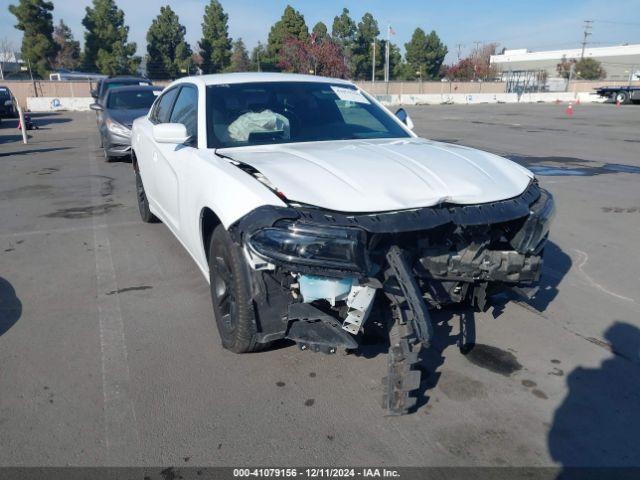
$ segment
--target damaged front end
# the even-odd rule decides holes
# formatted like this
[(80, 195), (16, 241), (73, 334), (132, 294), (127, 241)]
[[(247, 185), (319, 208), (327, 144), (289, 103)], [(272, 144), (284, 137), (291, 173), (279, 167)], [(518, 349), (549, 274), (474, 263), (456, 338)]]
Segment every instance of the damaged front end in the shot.
[(333, 354), (339, 348), (356, 349), (367, 330), (383, 330), (390, 337), (389, 371), (385, 379), (384, 406), (393, 414), (407, 413), (417, 402), (410, 394), (420, 384), (420, 372), (414, 369), (420, 348), (430, 345), (433, 330), (429, 310), (455, 303), (465, 303), (484, 311), (492, 294), (514, 287), (525, 291), (534, 289), (541, 275), (543, 250), (554, 213), (554, 203), (550, 194), (533, 181), (522, 194), (512, 199), (477, 205), (440, 204), (436, 206), (392, 212), (356, 214), (329, 211), (304, 205), (290, 203), (288, 207), (263, 206), (255, 209), (230, 227), (233, 240), (243, 249), (251, 273), (254, 303), (260, 343), (288, 337), (304, 349)]

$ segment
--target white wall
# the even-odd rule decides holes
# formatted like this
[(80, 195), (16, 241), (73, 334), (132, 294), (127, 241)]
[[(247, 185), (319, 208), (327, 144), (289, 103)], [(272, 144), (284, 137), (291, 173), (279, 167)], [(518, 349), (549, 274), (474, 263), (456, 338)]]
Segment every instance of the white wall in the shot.
[(94, 100), (90, 97), (27, 97), (27, 110), (34, 112), (47, 112), (63, 110), (72, 111), (85, 111), (89, 110), (89, 106)]
[(567, 92), (547, 92), (543, 93), (527, 93), (520, 96), (514, 93), (492, 94), (443, 94), (393, 95), (376, 95), (377, 99), (386, 105), (419, 105), (424, 104), (428, 105), (443, 104), (465, 104), (470, 105), (474, 104), (495, 103), (534, 103), (575, 102), (578, 98), (581, 103), (603, 102), (605, 99), (592, 93), (585, 92), (581, 93)]

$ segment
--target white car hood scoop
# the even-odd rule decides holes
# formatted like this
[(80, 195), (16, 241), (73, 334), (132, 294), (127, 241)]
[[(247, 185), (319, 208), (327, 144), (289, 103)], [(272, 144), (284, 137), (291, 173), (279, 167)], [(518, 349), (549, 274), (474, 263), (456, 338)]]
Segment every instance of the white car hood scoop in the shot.
[(533, 176), (531, 172), (511, 161), (495, 155), (470, 148), (416, 138), (406, 139), (391, 139), (316, 142), (221, 149), (217, 151), (234, 160), (250, 165), (260, 172), (290, 200), (341, 212), (379, 212), (432, 206), (440, 203), (469, 204), (486, 203), (515, 197), (524, 191)]

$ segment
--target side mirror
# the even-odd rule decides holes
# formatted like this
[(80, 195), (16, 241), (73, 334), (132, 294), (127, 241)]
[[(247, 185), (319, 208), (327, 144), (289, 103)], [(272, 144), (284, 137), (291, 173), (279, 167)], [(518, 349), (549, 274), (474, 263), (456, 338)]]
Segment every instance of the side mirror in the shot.
[(96, 89), (92, 89), (90, 92), (91, 97), (96, 98), (98, 97), (98, 93)]
[(90, 109), (96, 111), (102, 111), (105, 109), (98, 103), (93, 103), (89, 105), (89, 107)]
[(161, 123), (153, 126), (153, 135), (154, 139), (157, 143), (178, 144), (185, 144), (190, 138), (184, 125), (179, 123)]
[(399, 108), (395, 113), (396, 117), (406, 125), (410, 130), (414, 130), (414, 124), (410, 117), (404, 108)]

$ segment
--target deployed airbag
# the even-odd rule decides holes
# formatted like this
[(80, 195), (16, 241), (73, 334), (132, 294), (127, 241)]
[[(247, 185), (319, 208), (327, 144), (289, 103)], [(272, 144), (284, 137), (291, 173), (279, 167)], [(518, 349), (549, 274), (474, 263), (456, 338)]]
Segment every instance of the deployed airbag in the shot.
[(289, 120), (284, 116), (267, 109), (260, 112), (247, 112), (240, 116), (228, 126), (228, 133), (231, 139), (238, 141), (248, 141), (251, 134), (260, 133), (281, 133), (283, 139), (290, 139), (290, 129)]

